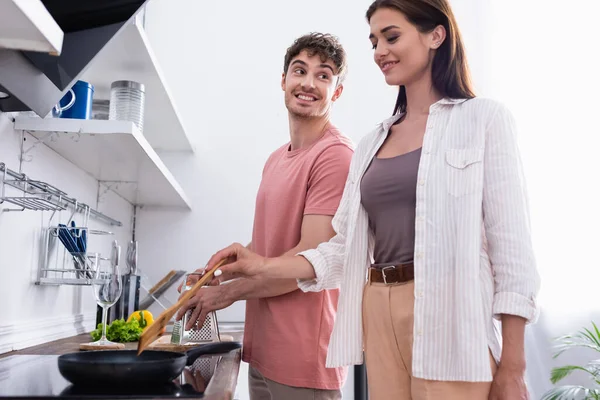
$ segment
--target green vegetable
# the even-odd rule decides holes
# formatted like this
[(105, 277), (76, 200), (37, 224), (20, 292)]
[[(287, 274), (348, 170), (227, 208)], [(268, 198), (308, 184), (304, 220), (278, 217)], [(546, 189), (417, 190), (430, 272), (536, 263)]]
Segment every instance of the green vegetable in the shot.
[[(141, 335), (143, 330), (140, 326), (138, 320), (133, 319), (127, 323), (124, 319), (120, 319), (114, 321), (107, 326), (107, 331), (106, 335), (108, 340), (121, 343), (138, 341)], [(91, 336), (94, 341), (99, 340), (102, 334), (102, 325), (101, 323), (97, 325), (97, 329), (91, 332)]]

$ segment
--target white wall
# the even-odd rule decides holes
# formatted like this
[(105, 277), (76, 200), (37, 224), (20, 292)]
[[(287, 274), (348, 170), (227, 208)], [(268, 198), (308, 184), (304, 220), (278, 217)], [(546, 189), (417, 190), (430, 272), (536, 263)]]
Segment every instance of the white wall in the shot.
[[(202, 266), (215, 250), (234, 241), (247, 242), (250, 238), (254, 200), (263, 163), (269, 153), (288, 139), (286, 113), (279, 84), (284, 52), (295, 37), (310, 31), (327, 31), (339, 36), (348, 53), (350, 69), (345, 91), (334, 110), (334, 121), (356, 142), (392, 110), (394, 95), (373, 64), (364, 13), (371, 1), (311, 0), (295, 3), (267, 0), (259, 2), (229, 1), (152, 0), (147, 10), (147, 31), (198, 152), (192, 157), (162, 155), (192, 199), (193, 213), (142, 211), (140, 221), (142, 248), (141, 261), (156, 280), (172, 267), (191, 269)], [(527, 331), (528, 375), (533, 398), (539, 398), (548, 387), (551, 366), (586, 362), (595, 355), (578, 351), (552, 361), (550, 345), (553, 337), (572, 331), (598, 316), (594, 293), (598, 281), (595, 228), (599, 225), (598, 194), (594, 187), (599, 169), (598, 159), (597, 94), (600, 88), (595, 57), (592, 0), (576, 0), (568, 8), (558, 1), (534, 1), (526, 4), (516, 0), (451, 0), (465, 41), (476, 88), (480, 95), (495, 97), (509, 105), (518, 120), (524, 166), (530, 189), (534, 243), (543, 283), (539, 300), (543, 310), (541, 322)], [(239, 306), (220, 314), (222, 319), (241, 320), (243, 307)], [(570, 383), (587, 383), (582, 375), (574, 375)]]
[[(531, 384), (537, 399), (551, 386), (549, 380), (551, 367), (570, 365), (581, 365), (598, 358), (598, 353), (587, 349), (566, 352), (557, 359), (552, 359), (554, 339), (600, 322), (600, 308), (596, 299), (600, 272), (597, 253), (600, 221), (600, 193), (597, 189), (600, 166), (598, 151), (600, 144), (600, 129), (597, 122), (599, 85), (597, 45), (592, 44), (596, 35), (596, 18), (600, 10), (600, 3), (594, 0), (574, 0), (567, 3), (554, 0), (485, 0), (494, 6), (494, 19), (487, 29), (491, 32), (489, 84), (490, 94), (501, 99), (513, 110), (520, 127), (520, 142), (530, 195), (534, 247), (542, 280), (539, 302), (542, 311), (540, 321), (528, 331), (527, 345)], [(586, 373), (576, 372), (559, 384), (580, 384), (590, 387), (591, 382)]]
[[(264, 163), (270, 152), (289, 140), (287, 116), (280, 84), (284, 54), (297, 36), (313, 31), (329, 32), (339, 37), (348, 54), (349, 72), (342, 97), (334, 106), (333, 121), (356, 143), (379, 122), (391, 114), (397, 89), (388, 87), (373, 61), (368, 28), (364, 15), (371, 0), (306, 0), (297, 4), (272, 0), (257, 2), (240, 1), (152, 0), (147, 7), (146, 28), (151, 43), (196, 149), (196, 155), (160, 154), (192, 201), (193, 212), (142, 210), (139, 214), (140, 266), (156, 281), (173, 268), (191, 270), (202, 266), (215, 251), (235, 241), (247, 243), (251, 238), (255, 197)], [(486, 20), (482, 18), (465, 21), (462, 28), (469, 45), (480, 56), (470, 62), (476, 79), (485, 72), (485, 41), (478, 32)], [(239, 303), (218, 313), (219, 321), (243, 321), (245, 304)], [(456, 12), (459, 17), (473, 11), (473, 4), (457, 0)], [(346, 385), (344, 398), (353, 399), (352, 373)], [(175, 301), (177, 294), (172, 290), (167, 296)]]
[[(41, 229), (47, 225), (51, 213), (38, 211), (0, 212), (0, 305), (0, 353), (22, 348), (88, 331), (95, 327), (96, 305), (91, 287), (58, 286), (54, 287), (34, 285), (38, 267)], [(123, 227), (109, 227), (96, 220), (90, 220), (90, 227), (97, 229), (109, 230), (115, 233), (113, 237), (90, 237), (88, 250), (101, 252), (107, 257), (111, 238), (117, 239), (121, 244), (130, 241), (132, 206), (109, 191), (97, 204), (98, 184), (96, 180), (61, 157), (43, 144), (28, 153), (30, 159), (23, 163), (22, 171), (33, 179), (46, 181), (96, 209), (123, 223)], [(18, 172), (21, 138), (21, 132), (13, 131), (12, 115), (0, 113), (0, 162), (4, 162), (8, 168)], [(63, 211), (60, 221), (64, 223), (69, 219), (71, 211)], [(26, 149), (33, 141), (31, 136), (26, 135)], [(15, 207), (6, 203), (0, 206), (0, 210)], [(81, 215), (76, 215), (75, 220), (78, 225), (82, 223)], [(21, 195), (20, 192), (8, 190), (7, 194)]]
[[(280, 84), (284, 56), (287, 48), (298, 36), (313, 31), (329, 32), (338, 35), (348, 54), (349, 70), (343, 95), (334, 107), (333, 120), (356, 143), (381, 120), (391, 114), (397, 89), (387, 86), (372, 59), (372, 50), (368, 38), (369, 30), (364, 14), (371, 1), (327, 1), (309, 0), (290, 6), (276, 0), (256, 2), (238, 1), (215, 1), (209, 2), (190, 0), (150, 0), (146, 13), (146, 28), (149, 38), (192, 140), (197, 150), (194, 156), (183, 156), (179, 154), (160, 154), (163, 159), (182, 185), (192, 202), (193, 212), (141, 211), (139, 220), (140, 266), (156, 281), (173, 268), (190, 270), (203, 266), (213, 252), (235, 241), (246, 243), (250, 241), (255, 197), (263, 165), (270, 153), (289, 139), (287, 116)], [(485, 46), (481, 35), (476, 34), (486, 19), (467, 19), (462, 28), (474, 53), (482, 55), (471, 63), (476, 77), (483, 73)], [(238, 304), (219, 314), (222, 320), (240, 321), (243, 317), (243, 304)], [(457, 0), (456, 13), (460, 16), (470, 11), (468, 2)], [(167, 297), (177, 299), (172, 290)]]
[[(262, 165), (269, 152), (287, 139), (286, 119), (279, 82), (284, 51), (294, 38), (313, 29), (337, 33), (348, 51), (350, 70), (344, 94), (334, 109), (334, 121), (356, 141), (392, 109), (394, 91), (387, 87), (372, 61), (364, 12), (371, 0), (317, 2), (312, 0), (296, 3), (274, 1), (200, 2), (192, 0), (151, 0), (147, 17), (149, 36), (198, 151), (187, 159), (172, 155), (165, 158), (192, 198), (195, 209), (191, 214), (142, 212), (141, 225), (145, 227), (142, 261), (156, 278), (174, 265), (190, 269), (202, 265), (214, 250), (233, 241), (247, 242), (250, 237), (254, 199)], [(585, 352), (576, 352), (551, 360), (551, 339), (589, 324), (600, 315), (595, 300), (597, 281), (596, 228), (600, 222), (595, 184), (600, 167), (598, 153), (597, 94), (600, 89), (594, 48), (594, 0), (576, 0), (567, 7), (559, 1), (475, 0), (451, 0), (466, 43), (470, 64), (479, 94), (495, 97), (509, 105), (518, 120), (523, 160), (530, 190), (534, 243), (543, 284), (539, 300), (544, 312), (539, 323), (527, 331), (529, 377), (533, 398), (539, 398), (548, 387), (551, 366), (585, 362), (596, 356)], [(241, 319), (241, 306), (221, 315), (226, 319)], [(566, 382), (587, 384), (587, 378), (576, 374)], [(166, 235), (151, 231), (158, 226)]]
[[(277, 1), (249, 2), (214, 2), (153, 0), (147, 6), (146, 31), (196, 149), (195, 156), (186, 157), (176, 154), (160, 154), (175, 175), (192, 201), (192, 213), (142, 211), (139, 218), (140, 268), (144, 268), (157, 280), (172, 268), (193, 269), (203, 266), (214, 251), (235, 241), (250, 242), (255, 198), (264, 162), (271, 152), (289, 139), (287, 116), (280, 84), (285, 51), (295, 38), (310, 31), (327, 31), (337, 34), (344, 45), (355, 44), (348, 47), (350, 69), (345, 92), (334, 109), (334, 121), (348, 135), (356, 140), (392, 111), (394, 91), (386, 88), (380, 75), (370, 61), (370, 47), (364, 17), (365, 1), (343, 2), (324, 2), (317, 7), (317, 1), (306, 1), (296, 10), (292, 21), (287, 7)], [(218, 314), (221, 320), (241, 321), (245, 304), (240, 303)]]

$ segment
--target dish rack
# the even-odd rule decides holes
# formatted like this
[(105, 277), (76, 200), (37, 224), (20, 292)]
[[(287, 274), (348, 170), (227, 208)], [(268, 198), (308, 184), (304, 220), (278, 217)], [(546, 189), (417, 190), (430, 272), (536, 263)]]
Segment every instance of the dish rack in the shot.
[(90, 235), (112, 235), (112, 232), (96, 230), (92, 230), (86, 227), (58, 226), (50, 226), (44, 229), (42, 252), (40, 259), (37, 279), (35, 283), (39, 285), (91, 285), (94, 274), (100, 262), (110, 260), (106, 257), (102, 257), (100, 252), (78, 251), (70, 251), (65, 247), (60, 238), (70, 236), (76, 239), (81, 239)]
[[(18, 212), (27, 210), (52, 212), (47, 227), (43, 228), (38, 273), (35, 283), (39, 285), (90, 285), (98, 263), (107, 258), (101, 257), (100, 253), (89, 252), (87, 246), (89, 238), (96, 235), (112, 235), (112, 232), (88, 229), (89, 218), (94, 217), (114, 226), (122, 226), (121, 222), (113, 219), (95, 210), (52, 185), (42, 181), (32, 179), (24, 174), (10, 170), (5, 164), (0, 162), (0, 205), (7, 203), (21, 208), (12, 208), (4, 207), (0, 208), (0, 212)], [(62, 212), (70, 208), (72, 212), (66, 224), (52, 224), (57, 211), (59, 220)], [(76, 226), (73, 219), (75, 213), (82, 213), (84, 223), (80, 226)]]

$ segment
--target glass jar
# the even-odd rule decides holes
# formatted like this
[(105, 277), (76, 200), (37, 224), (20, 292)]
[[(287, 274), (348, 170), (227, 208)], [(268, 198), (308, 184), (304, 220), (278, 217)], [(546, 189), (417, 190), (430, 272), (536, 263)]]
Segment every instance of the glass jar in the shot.
[(145, 88), (143, 84), (132, 81), (116, 81), (111, 84), (109, 112), (109, 120), (132, 121), (137, 127), (143, 133), (145, 95)]

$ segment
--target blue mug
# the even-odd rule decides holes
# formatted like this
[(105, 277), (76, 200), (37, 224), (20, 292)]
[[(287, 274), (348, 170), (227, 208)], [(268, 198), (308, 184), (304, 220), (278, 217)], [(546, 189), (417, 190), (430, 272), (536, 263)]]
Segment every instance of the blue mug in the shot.
[(90, 83), (83, 81), (77, 81), (73, 86), (53, 109), (52, 113), (54, 117), (58, 118), (91, 119), (94, 88)]

